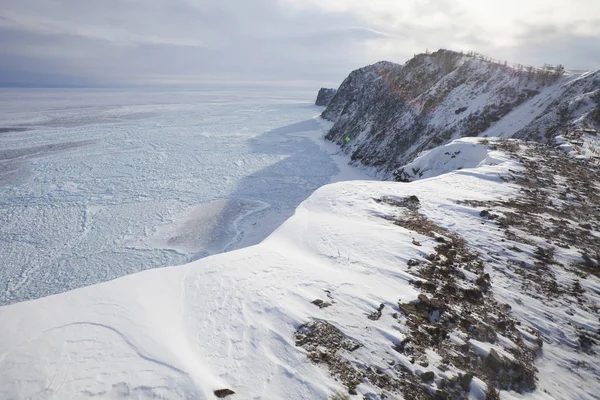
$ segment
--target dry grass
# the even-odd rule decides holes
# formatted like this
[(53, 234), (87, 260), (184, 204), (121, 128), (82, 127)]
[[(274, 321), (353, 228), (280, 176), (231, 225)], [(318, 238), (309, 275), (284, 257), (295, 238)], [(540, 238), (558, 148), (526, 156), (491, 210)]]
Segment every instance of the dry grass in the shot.
[[(374, 200), (391, 206), (393, 211), (384, 218), (396, 225), (434, 239), (438, 242), (433, 253), (422, 259), (408, 260), (408, 269), (420, 279), (410, 283), (422, 292), (416, 302), (398, 301), (397, 307), (380, 308), (367, 316), (373, 324), (386, 312), (390, 312), (397, 322), (406, 328), (406, 339), (392, 346), (412, 363), (427, 364), (426, 352), (431, 350), (440, 355), (441, 361), (436, 367), (441, 370), (452, 369), (462, 371), (459, 375), (437, 381), (434, 386), (428, 374), (416, 375), (399, 363), (384, 372), (373, 366), (350, 362), (342, 355), (354, 351), (360, 345), (326, 322), (317, 321), (301, 326), (296, 333), (296, 344), (306, 350), (309, 358), (316, 363), (326, 365), (332, 375), (346, 386), (349, 394), (354, 394), (359, 384), (368, 383), (382, 390), (380, 398), (385, 398), (385, 393), (401, 393), (405, 399), (462, 399), (468, 396), (469, 384), (474, 376), (488, 384), (487, 399), (499, 399), (499, 390), (511, 390), (522, 393), (534, 390), (536, 385), (535, 358), (543, 343), (539, 333), (531, 330), (537, 349), (526, 343), (516, 326), (522, 325), (511, 313), (510, 306), (497, 302), (490, 290), (492, 283), (483, 260), (463, 238), (438, 226), (419, 212), (420, 202), (417, 197), (384, 197)], [(521, 195), (517, 198), (487, 202), (465, 201), (467, 205), (485, 209), (480, 217), (504, 232), (507, 252), (530, 259), (526, 265), (507, 260), (506, 270), (519, 275), (525, 293), (546, 299), (568, 297), (568, 303), (598, 311), (598, 305), (587, 304), (580, 280), (590, 275), (599, 276), (600, 256), (600, 241), (589, 232), (600, 229), (600, 172), (588, 164), (573, 160), (548, 147), (509, 140), (488, 140), (487, 145), (510, 154), (524, 165), (524, 171), (511, 171), (503, 180), (519, 185)], [(478, 355), (469, 344), (459, 346), (448, 338), (449, 333), (458, 331), (470, 338), (494, 344), (499, 334), (515, 343), (517, 348), (506, 350), (515, 358), (511, 361), (494, 351), (485, 357)], [(580, 351), (592, 353), (600, 338), (597, 334), (578, 330)], [(556, 254), (562, 248), (576, 249), (582, 254), (581, 261), (563, 266)], [(562, 267), (576, 278), (565, 286), (559, 285), (553, 274)], [(349, 399), (347, 394), (333, 394), (330, 400)], [(477, 280), (471, 281), (465, 276), (464, 269), (476, 275)]]
[[(424, 291), (417, 302), (404, 303), (399, 302), (398, 306), (405, 318), (404, 322), (411, 331), (406, 340), (396, 345), (395, 349), (415, 361), (428, 350), (433, 350), (469, 376), (476, 376), (486, 382), (491, 389), (497, 388), (521, 392), (534, 390), (536, 370), (534, 366), (535, 352), (526, 345), (516, 327), (518, 323), (510, 314), (510, 309), (496, 301), (490, 292), (491, 278), (485, 271), (484, 264), (477, 253), (473, 252), (463, 238), (440, 227), (418, 212), (418, 207), (407, 200), (380, 199), (379, 201), (398, 207), (399, 212), (386, 218), (401, 227), (435, 239), (440, 243), (426, 260), (409, 260), (409, 266), (416, 269), (421, 281), (412, 282), (414, 286)], [(501, 357), (492, 360), (478, 356), (470, 346), (457, 346), (448, 339), (448, 333), (459, 330), (472, 339), (494, 343), (498, 334), (511, 339), (518, 347), (511, 350), (516, 361), (510, 361)], [(443, 381), (443, 394), (453, 398), (461, 398), (467, 393), (459, 381)], [(467, 270), (479, 276), (474, 283), (469, 281), (460, 270)], [(502, 368), (497, 368), (498, 363), (502, 363)], [(440, 315), (437, 319), (431, 315)], [(487, 212), (486, 217), (493, 215)]]

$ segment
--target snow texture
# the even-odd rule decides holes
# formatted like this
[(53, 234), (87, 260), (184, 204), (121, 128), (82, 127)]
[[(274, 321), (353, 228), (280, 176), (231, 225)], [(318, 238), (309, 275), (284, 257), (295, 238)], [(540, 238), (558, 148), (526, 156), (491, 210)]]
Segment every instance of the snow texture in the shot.
[[(298, 206), (293, 216), (260, 244), (198, 260), (184, 266), (149, 270), (65, 293), (0, 308), (0, 398), (118, 398), (213, 399), (215, 390), (227, 388), (235, 392), (230, 399), (323, 399), (344, 388), (324, 368), (309, 361), (306, 352), (295, 344), (294, 332), (309, 321), (327, 321), (361, 347), (344, 355), (352, 363), (375, 366), (384, 373), (390, 372), (392, 364), (402, 365), (416, 373), (433, 372), (433, 388), (442, 377), (456, 375), (455, 369), (439, 370), (435, 353), (428, 353), (429, 367), (411, 363), (407, 357), (392, 348), (408, 334), (392, 316), (400, 298), (404, 302), (417, 301), (418, 291), (410, 282), (418, 278), (406, 267), (409, 259), (422, 259), (432, 252), (438, 241), (391, 223), (384, 217), (395, 214), (395, 208), (374, 199), (418, 196), (421, 214), (436, 224), (457, 234), (486, 254), (500, 254), (496, 229), (482, 222), (477, 210), (457, 201), (464, 200), (489, 201), (517, 196), (517, 185), (505, 182), (500, 176), (523, 167), (498, 151), (483, 155), (482, 147), (463, 140), (448, 145), (461, 151), (451, 163), (429, 163), (428, 178), (409, 183), (350, 181), (324, 185)], [(535, 393), (502, 392), (502, 398), (569, 399), (590, 399), (600, 392), (597, 360), (566, 348), (560, 330), (552, 327), (551, 320), (563, 321), (562, 311), (527, 301), (526, 294), (505, 289), (516, 284), (501, 273), (492, 273), (500, 298), (510, 303), (525, 335), (530, 327), (544, 328), (544, 346), (538, 364), (541, 378)], [(380, 390), (369, 383), (358, 385), (358, 398), (380, 399)], [(470, 384), (470, 399), (485, 398), (486, 383), (474, 377)], [(598, 319), (582, 314), (580, 322), (598, 330)], [(511, 347), (509, 340), (498, 340), (494, 346), (500, 351)], [(367, 319), (382, 303), (385, 307), (378, 320)], [(321, 308), (312, 303), (316, 299), (330, 299), (332, 305)], [(576, 367), (577, 359), (592, 363), (592, 371)], [(488, 344), (470, 342), (481, 351), (490, 351)], [(440, 156), (436, 151), (424, 155), (420, 162)], [(398, 393), (385, 398), (402, 398)]]

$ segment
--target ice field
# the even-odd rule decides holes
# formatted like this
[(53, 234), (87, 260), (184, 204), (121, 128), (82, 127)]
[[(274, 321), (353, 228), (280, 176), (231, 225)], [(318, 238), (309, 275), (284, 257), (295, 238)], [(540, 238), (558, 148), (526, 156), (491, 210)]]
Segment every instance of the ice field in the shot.
[(323, 109), (312, 105), (315, 92), (213, 91), (154, 92), (148, 91), (61, 89), (1, 89), (0, 94), (0, 306), (32, 299), (112, 279), (141, 270), (184, 263), (209, 255), (258, 243), (294, 213), (294, 209), (316, 189), (332, 180), (339, 170), (326, 145), (317, 141), (322, 126), (314, 118)]

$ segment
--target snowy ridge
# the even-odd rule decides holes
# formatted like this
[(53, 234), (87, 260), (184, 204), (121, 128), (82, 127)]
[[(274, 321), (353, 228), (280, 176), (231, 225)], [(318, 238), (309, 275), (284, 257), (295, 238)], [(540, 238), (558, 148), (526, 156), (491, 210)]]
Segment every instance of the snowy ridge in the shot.
[[(443, 174), (409, 183), (365, 181), (342, 182), (321, 187), (297, 208), (295, 214), (261, 244), (205, 258), (184, 266), (150, 270), (66, 293), (0, 308), (0, 398), (118, 398), (213, 399), (217, 390), (228, 389), (234, 392), (227, 399), (326, 399), (336, 391), (360, 394), (351, 398), (400, 399), (412, 389), (420, 399), (452, 392), (479, 400), (492, 391), (484, 366), (512, 365), (522, 355), (518, 348), (537, 353), (537, 380), (535, 389), (501, 391), (502, 398), (589, 398), (590, 393), (598, 393), (598, 363), (594, 356), (578, 352), (564, 331), (552, 330), (552, 322), (564, 324), (566, 308), (530, 301), (528, 294), (514, 289), (521, 278), (503, 267), (507, 254), (495, 224), (481, 218), (479, 204), (518, 197), (519, 186), (505, 177), (524, 171), (524, 166), (506, 154), (501, 145), (493, 153), (484, 145), (462, 140), (449, 146), (460, 150), (451, 163), (441, 164), (436, 171)], [(505, 328), (515, 336), (496, 335), (488, 341), (457, 325), (440, 346), (408, 352), (407, 337), (418, 343), (410, 326), (413, 314), (425, 306), (435, 307), (434, 294), (424, 295), (422, 267), (444, 261), (427, 258), (459, 236), (485, 256), (485, 270), (492, 278), (470, 272), (468, 264), (454, 284), (466, 293), (480, 293), (486, 304), (508, 303), (519, 329)], [(462, 349), (483, 363), (483, 369), (468, 374), (459, 363), (443, 360), (444, 349)], [(584, 308), (578, 308), (571, 319), (591, 332), (599, 328), (598, 320)], [(592, 276), (582, 283), (585, 304), (599, 299), (600, 283)], [(461, 302), (447, 310), (442, 306), (428, 315), (429, 324), (443, 324), (445, 315), (460, 315)], [(408, 212), (431, 225), (432, 233), (405, 226)], [(527, 261), (535, 246), (518, 244), (525, 249), (521, 259)], [(492, 162), (478, 162), (483, 148)], [(508, 387), (519, 388), (517, 381), (508, 380)], [(466, 168), (447, 172), (458, 164)], [(543, 349), (538, 347), (542, 327)], [(334, 349), (326, 339), (334, 337)], [(597, 343), (588, 348), (597, 352)]]
[(326, 138), (339, 145), (356, 161), (379, 170), (383, 177), (388, 178), (400, 167), (411, 161), (421, 152), (462, 137), (512, 137), (553, 144), (554, 137), (573, 127), (600, 128), (600, 71), (580, 73), (558, 70), (518, 67), (486, 60), (447, 50), (440, 50), (431, 54), (420, 54), (402, 65), (382, 62), (353, 71), (344, 81), (321, 116), (334, 124)]

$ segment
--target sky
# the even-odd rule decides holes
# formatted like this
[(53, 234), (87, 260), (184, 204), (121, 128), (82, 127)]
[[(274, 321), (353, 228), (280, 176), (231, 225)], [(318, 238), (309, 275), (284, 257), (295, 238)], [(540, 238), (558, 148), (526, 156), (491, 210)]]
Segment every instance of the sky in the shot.
[(404, 63), (415, 54), (438, 49), (473, 50), (498, 59), (530, 65), (561, 64), (573, 69), (600, 69), (600, 0), (505, 0), (501, 2), (488, 0), (0, 0), (0, 84), (111, 86), (143, 86), (166, 85), (199, 86), (210, 84), (225, 85), (267, 85), (297, 87), (337, 86), (351, 70), (382, 60)]

